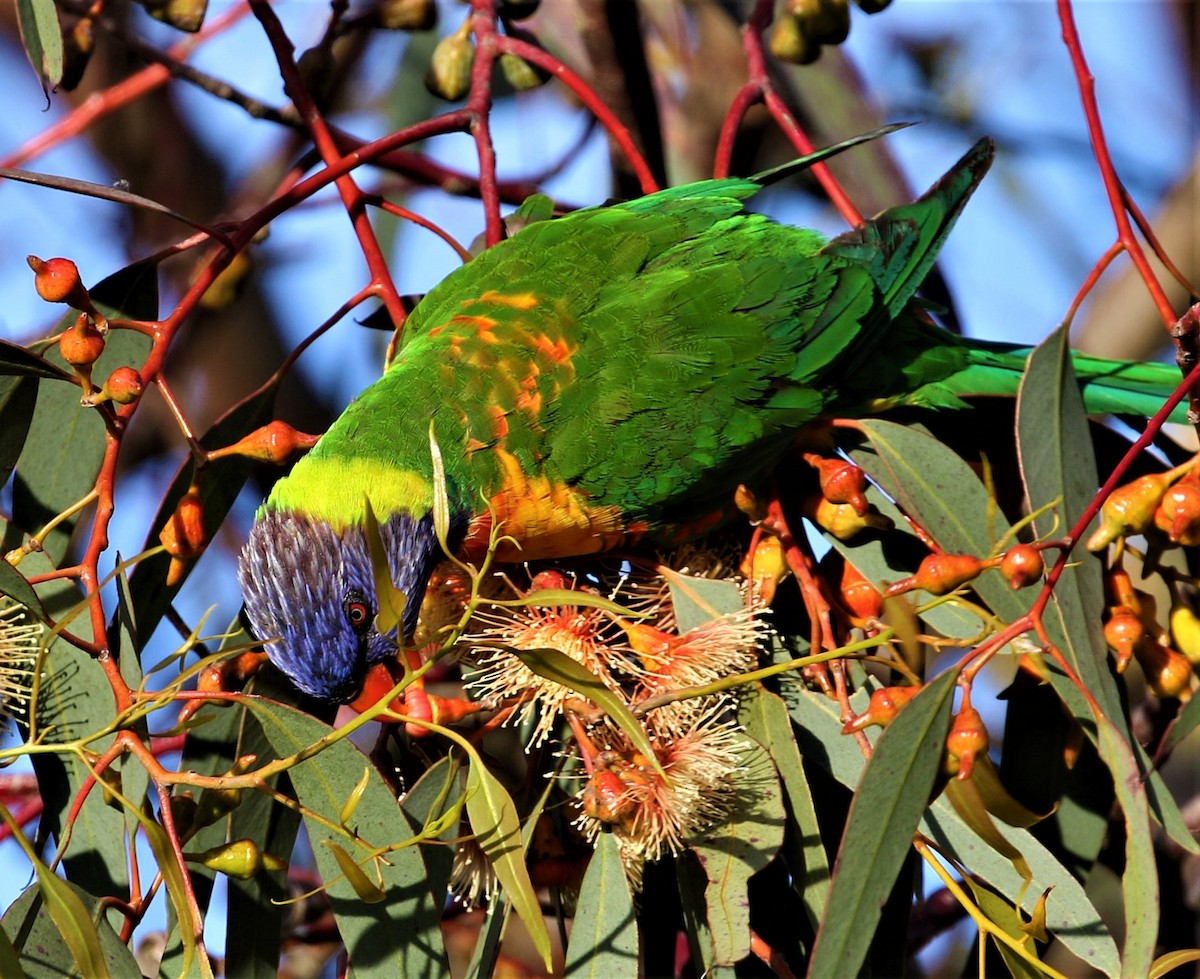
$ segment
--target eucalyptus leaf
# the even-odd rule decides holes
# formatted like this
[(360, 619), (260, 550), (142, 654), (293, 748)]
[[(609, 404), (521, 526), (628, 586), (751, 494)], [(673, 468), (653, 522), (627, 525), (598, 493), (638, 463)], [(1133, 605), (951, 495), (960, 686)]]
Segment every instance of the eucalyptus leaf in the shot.
[(564, 975), (573, 979), (607, 979), (611, 977), (636, 975), (638, 971), (639, 939), (632, 894), (625, 874), (616, 840), (611, 833), (602, 833), (598, 838), (581, 885), (566, 955)]

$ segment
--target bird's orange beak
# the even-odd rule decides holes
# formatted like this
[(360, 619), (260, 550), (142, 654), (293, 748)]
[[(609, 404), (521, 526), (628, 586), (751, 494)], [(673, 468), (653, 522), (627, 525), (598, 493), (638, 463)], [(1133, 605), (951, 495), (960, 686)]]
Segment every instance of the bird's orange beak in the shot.
[[(399, 681), (400, 677), (394, 676), (390, 669), (388, 661), (371, 666), (366, 676), (361, 693), (347, 705), (358, 713), (363, 713), (381, 700)], [(404, 704), (398, 697), (389, 704), (390, 709), (398, 713), (404, 713)]]

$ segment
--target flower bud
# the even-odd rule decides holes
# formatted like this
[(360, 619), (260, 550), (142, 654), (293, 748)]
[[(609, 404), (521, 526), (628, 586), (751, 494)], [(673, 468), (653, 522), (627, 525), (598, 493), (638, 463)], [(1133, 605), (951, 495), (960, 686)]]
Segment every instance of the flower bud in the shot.
[(748, 553), (740, 568), (743, 575), (751, 581), (754, 594), (768, 605), (773, 601), (778, 585), (791, 573), (781, 540), (773, 535), (763, 534), (759, 539), (752, 552)]
[(986, 754), (989, 744), (988, 732), (978, 711), (966, 702), (955, 717), (946, 741), (945, 772), (962, 780), (970, 777), (976, 759), (981, 753)]
[(846, 722), (841, 729), (843, 734), (855, 733), (873, 725), (887, 727), (907, 702), (921, 690), (920, 686), (893, 686), (876, 689), (872, 692), (866, 711)]
[(868, 528), (883, 530), (891, 529), (892, 524), (891, 520), (875, 512), (859, 514), (852, 504), (836, 504), (821, 496), (811, 516), (815, 523), (838, 539), (843, 541), (851, 539), (861, 531)]
[(1140, 534), (1150, 526), (1159, 505), (1170, 484), (1170, 476), (1161, 473), (1144, 476), (1116, 488), (1101, 507), (1101, 525), (1089, 538), (1086, 544), (1087, 549), (1094, 552), (1102, 550), (1119, 537)]
[(501, 55), (499, 62), (504, 78), (515, 91), (528, 91), (543, 85), (549, 78), (548, 74), (534, 65), (514, 55), (506, 53)]
[(90, 368), (101, 355), (105, 347), (104, 336), (86, 314), (80, 314), (73, 326), (62, 333), (59, 339), (59, 350), (64, 360), (79, 371), (81, 375), (90, 374)]
[(867, 514), (869, 506), (865, 491), (867, 485), (865, 473), (857, 465), (839, 458), (824, 458), (812, 453), (805, 453), (804, 460), (818, 470), (818, 478), (821, 492), (825, 499), (836, 504), (850, 504), (860, 516)]
[(1200, 618), (1189, 604), (1178, 599), (1171, 609), (1169, 616), (1169, 625), (1171, 638), (1175, 646), (1194, 665), (1200, 664)]
[(919, 588), (935, 596), (945, 595), (978, 576), (986, 566), (984, 562), (972, 555), (942, 554), (930, 554), (922, 561), (914, 575), (890, 585), (884, 592), (884, 598)]
[(744, 484), (739, 484), (734, 494), (734, 502), (736, 507), (747, 516), (751, 523), (757, 524), (763, 521), (767, 514), (767, 509), (755, 492)]
[(206, 548), (208, 541), (204, 525), (203, 502), (198, 488), (193, 484), (180, 500), (175, 511), (160, 532), (159, 539), (172, 561), (167, 577), (168, 587), (177, 584), (182, 578), (187, 562), (199, 556)]
[(150, 15), (176, 29), (190, 33), (196, 33), (202, 25), (207, 9), (207, 0), (139, 0)]
[(1018, 544), (1009, 549), (1000, 564), (1000, 571), (1014, 591), (1040, 580), (1045, 568), (1040, 549), (1027, 544)]
[(1183, 703), (1191, 699), (1193, 668), (1187, 657), (1173, 649), (1147, 638), (1136, 647), (1135, 654), (1145, 676), (1148, 689), (1156, 696), (1163, 698), (1177, 699)]
[(820, 54), (820, 44), (806, 34), (800, 20), (785, 10), (777, 17), (770, 34), (768, 45), (771, 54), (781, 61), (792, 64), (801, 65), (812, 63)]
[(1110, 616), (1104, 627), (1105, 640), (1115, 653), (1115, 666), (1118, 673), (1123, 673), (1139, 644), (1147, 637), (1144, 623), (1135, 611), (1127, 606), (1117, 606), (1110, 609)]
[(788, 9), (799, 22), (802, 32), (816, 43), (834, 45), (841, 44), (848, 36), (850, 28), (850, 17), (848, 0), (789, 0)]
[(234, 454), (257, 460), (280, 465), (290, 460), (292, 456), (315, 445), (320, 437), (300, 432), (285, 422), (277, 420), (251, 432), (232, 445), (211, 451), (207, 455), (208, 462)]
[(144, 384), (140, 374), (135, 368), (124, 366), (114, 370), (103, 384), (97, 400), (110, 400), (116, 404), (125, 405), (130, 404), (137, 400), (144, 392)]
[(170, 812), (176, 834), (181, 838), (186, 838), (191, 835), (197, 810), (196, 800), (190, 791), (185, 791), (178, 795), (171, 795), (170, 800)]
[(470, 78), (475, 56), (475, 48), (470, 36), (470, 19), (468, 18), (459, 30), (439, 41), (434, 50), (425, 80), (426, 87), (432, 94), (447, 101), (459, 101), (467, 95), (470, 87)]
[(379, 26), (388, 30), (403, 30), (407, 31), (428, 30), (434, 27), (437, 21), (437, 7), (436, 0), (381, 0), (377, 8)]
[(842, 571), (839, 595), (844, 606), (858, 621), (864, 623), (878, 618), (882, 613), (883, 596), (875, 586), (865, 578), (861, 574), (849, 561), (844, 561)]
[(185, 859), (202, 864), (207, 868), (237, 879), (246, 880), (256, 875), (264, 866), (263, 855), (254, 841), (250, 839), (240, 839), (227, 844), (216, 846), (199, 853), (184, 853)]
[(547, 569), (537, 573), (530, 581), (529, 594), (539, 591), (550, 590), (570, 590), (571, 582), (564, 573), (556, 569)]
[[(239, 788), (215, 788), (203, 790), (197, 803), (193, 825), (198, 829), (210, 825), (230, 813), (241, 804), (243, 791)], [(257, 754), (247, 754), (237, 759), (226, 775), (231, 776), (240, 776), (249, 771), (257, 761)]]
[(1189, 474), (1166, 492), (1154, 515), (1154, 525), (1164, 532), (1172, 543), (1190, 547), (1200, 544), (1200, 482)]
[(30, 254), (27, 258), (28, 264), (35, 274), (35, 288), (40, 297), (48, 302), (62, 302), (82, 310), (91, 310), (91, 304), (88, 294), (82, 283), (77, 266), (70, 259), (59, 257), (44, 260)]

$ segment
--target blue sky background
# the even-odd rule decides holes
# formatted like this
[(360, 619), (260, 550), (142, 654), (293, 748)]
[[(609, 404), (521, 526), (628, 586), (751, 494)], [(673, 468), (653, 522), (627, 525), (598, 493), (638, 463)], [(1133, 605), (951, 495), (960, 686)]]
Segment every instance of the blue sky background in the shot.
[[(1054, 6), (1049, 0), (954, 2), (947, 0), (899, 0), (883, 14), (868, 18), (856, 11), (848, 50), (888, 119), (939, 117), (967, 120), (964, 125), (935, 122), (889, 137), (889, 144), (914, 189), (925, 188), (965, 150), (979, 131), (993, 134), (1001, 146), (997, 164), (967, 209), (943, 254), (942, 266), (968, 334), (1034, 342), (1059, 322), (1086, 272), (1114, 239), (1113, 222), (1094, 161)], [(1083, 0), (1075, 11), (1115, 159), (1128, 187), (1149, 215), (1164, 192), (1188, 169), (1195, 151), (1196, 107), (1181, 45), (1181, 28), (1165, 4), (1144, 0)], [(127, 263), (116, 206), (8, 182), (0, 189), (0, 337), (23, 340), (48, 332), (58, 315), (35, 296), (24, 255), (70, 255), (93, 282)], [(332, 192), (277, 221), (263, 250), (272, 273), (263, 283), (295, 342), (304, 336), (364, 282), (364, 266), (344, 214)], [(528, 175), (572, 144), (585, 124), (551, 86), (500, 107), (493, 121), (502, 176)], [(178, 95), (208, 147), (227, 163), (235, 180), (283, 139), (272, 128), (181, 84)], [(248, 17), (230, 33), (199, 51), (194, 64), (273, 104), (282, 104), (281, 81), (256, 21)], [(25, 58), (14, 46), (0, 48), (0, 87), (8, 94), (0, 122), (0, 155), (10, 152), (63, 114), (57, 97), (48, 109)], [(347, 323), (301, 360), (301, 368), (339, 404), (347, 401), (379, 372), (379, 349), (370, 343), (347, 344)], [(111, 552), (136, 553), (148, 518), (184, 451), (129, 476), (118, 497)], [(229, 556), (213, 547), (181, 595), (177, 606), (191, 621), (215, 603), (214, 624), (230, 621), (240, 604)], [(399, 237), (394, 270), (401, 291), (424, 292), (458, 264), (453, 252), (424, 231), (406, 228)], [(596, 135), (578, 159), (547, 188), (561, 199), (581, 204), (602, 202), (609, 194), (606, 142)], [(478, 202), (418, 191), (405, 204), (437, 220), (461, 241), (469, 242), (482, 228)], [(905, 51), (912, 42), (946, 38), (956, 49), (943, 92), (929, 93)], [(78, 142), (55, 149), (28, 166), (106, 183), (117, 180)], [(278, 11), (302, 51), (321, 31), (327, 7), (315, 2), (283, 2)], [(468, 171), (476, 167), (471, 140), (463, 136), (434, 140), (428, 148), (442, 161)], [(388, 73), (406, 43), (398, 34), (373, 47), (375, 95), (382, 96)], [(837, 215), (809, 202), (786, 207), (785, 219), (837, 232)], [(30, 882), (23, 862), (0, 876), (0, 908)], [(374, 135), (385, 130), (382, 118), (365, 113), (340, 121), (356, 133)], [(257, 501), (245, 498), (233, 517), (244, 532)], [(446, 4), (441, 31), (457, 26), (464, 7)], [(169, 634), (154, 647), (159, 655), (175, 645)], [(227, 0), (211, 3), (209, 17), (227, 10)], [(209, 937), (216, 949), (224, 942), (219, 930)], [(161, 39), (170, 32), (150, 24)]]

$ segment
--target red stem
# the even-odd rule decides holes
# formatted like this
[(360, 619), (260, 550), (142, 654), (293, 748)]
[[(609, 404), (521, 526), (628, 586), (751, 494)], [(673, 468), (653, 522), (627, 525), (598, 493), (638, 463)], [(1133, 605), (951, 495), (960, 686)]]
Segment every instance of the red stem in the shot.
[(1169, 329), (1175, 322), (1176, 316), (1133, 231), (1125, 204), (1126, 193), (1117, 174), (1107, 143), (1095, 95), (1095, 81), (1087, 63), (1075, 23), (1071, 0), (1056, 0), (1063, 40), (1070, 56), (1076, 79), (1093, 149), (1118, 231), (1119, 240), (1128, 252), (1163, 320), (1165, 327)]

